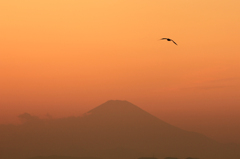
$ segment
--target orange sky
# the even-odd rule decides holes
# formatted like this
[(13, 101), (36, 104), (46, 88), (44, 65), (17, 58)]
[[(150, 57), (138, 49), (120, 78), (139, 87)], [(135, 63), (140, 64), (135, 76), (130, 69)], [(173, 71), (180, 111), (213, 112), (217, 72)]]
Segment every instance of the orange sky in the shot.
[[(205, 0), (199, 1), (183, 0), (179, 1), (141, 0), (53, 0), (1, 0), (0, 7), (0, 123), (13, 123), (17, 121), (17, 116), (22, 113), (27, 112), (34, 115), (43, 116), (48, 113), (55, 117), (60, 117), (74, 115), (79, 115), (111, 99), (127, 100), (171, 124), (190, 130), (201, 132), (220, 141), (235, 142), (240, 142), (240, 47), (239, 43), (240, 31), (240, 1), (234, 0)], [(170, 42), (157, 40), (163, 37), (173, 38), (178, 43), (178, 47)]]

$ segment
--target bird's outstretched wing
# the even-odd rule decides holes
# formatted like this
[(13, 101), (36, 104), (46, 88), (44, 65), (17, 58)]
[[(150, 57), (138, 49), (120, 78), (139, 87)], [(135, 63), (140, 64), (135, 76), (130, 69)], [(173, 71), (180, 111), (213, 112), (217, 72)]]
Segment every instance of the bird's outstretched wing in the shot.
[(161, 38), (163, 39), (159, 39), (162, 40), (169, 39), (167, 38)]
[(171, 40), (173, 43), (177, 45), (177, 43), (175, 41)]

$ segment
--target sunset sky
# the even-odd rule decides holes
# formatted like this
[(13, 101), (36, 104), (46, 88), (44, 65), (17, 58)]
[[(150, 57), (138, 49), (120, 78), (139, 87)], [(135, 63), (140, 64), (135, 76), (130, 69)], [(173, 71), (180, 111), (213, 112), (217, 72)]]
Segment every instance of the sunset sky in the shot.
[[(70, 116), (78, 116), (107, 101), (113, 99), (126, 100), (140, 107), (148, 112), (169, 123), (184, 129), (201, 133), (222, 142), (240, 142), (240, 17), (239, 0), (113, 0), (1, 0), (0, 5), (0, 124), (18, 123), (18, 115), (26, 112), (44, 118), (48, 113), (55, 118)], [(164, 37), (171, 38), (177, 42), (178, 46), (169, 41), (158, 40)]]

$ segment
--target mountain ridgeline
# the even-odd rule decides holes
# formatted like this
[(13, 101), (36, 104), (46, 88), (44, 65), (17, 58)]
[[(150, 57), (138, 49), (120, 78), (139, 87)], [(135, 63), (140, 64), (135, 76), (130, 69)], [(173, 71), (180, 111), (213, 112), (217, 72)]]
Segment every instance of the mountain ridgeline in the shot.
[[(240, 159), (240, 151), (219, 143), (203, 135), (193, 132), (186, 131), (169, 124), (148, 113), (140, 108), (126, 101), (115, 100), (111, 100), (91, 110), (81, 117), (72, 117), (57, 119), (51, 119), (45, 120), (26, 114), (20, 116), (24, 122), (22, 125), (0, 125), (0, 158), (3, 159), (39, 159), (35, 156), (72, 156), (76, 158), (91, 158), (114, 159), (135, 159), (146, 156), (152, 156), (161, 159), (171, 156), (178, 158), (196, 157), (202, 159)], [(49, 157), (43, 157), (40, 159), (53, 159)]]

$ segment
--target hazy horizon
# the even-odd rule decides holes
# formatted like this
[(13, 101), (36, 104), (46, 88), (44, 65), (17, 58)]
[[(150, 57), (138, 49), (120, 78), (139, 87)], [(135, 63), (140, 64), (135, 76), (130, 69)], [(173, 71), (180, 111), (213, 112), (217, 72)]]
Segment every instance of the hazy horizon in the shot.
[[(229, 132), (230, 133), (226, 133), (220, 132), (224, 129), (225, 129), (224, 125), (214, 125), (216, 124), (211, 125), (209, 125), (213, 123), (201, 123), (201, 119), (200, 121), (195, 118), (191, 114), (187, 117), (186, 114), (180, 114), (183, 112), (179, 112), (179, 114), (173, 114), (177, 120), (175, 122), (173, 118), (172, 120), (170, 115), (170, 117), (165, 114), (157, 115), (159, 114), (155, 112), (151, 112), (146, 109), (142, 108), (143, 109), (151, 114), (168, 123), (188, 131), (191, 131), (203, 134), (221, 143), (237, 144), (240, 145), (240, 138), (238, 134), (238, 131), (233, 133)], [(25, 120), (21, 120), (21, 115), (28, 114), (35, 118), (40, 120), (53, 119), (61, 119), (75, 117), (81, 117), (89, 111), (92, 109), (80, 113), (76, 113), (73, 115), (69, 115), (65, 116), (63, 115), (59, 116), (55, 116), (47, 112), (45, 113), (47, 114), (39, 115), (28, 112), (21, 112), (23, 113), (17, 115), (12, 121), (12, 122), (1, 123), (0, 125), (12, 124), (15, 125), (23, 124)], [(204, 127), (209, 129), (204, 131), (203, 129)], [(186, 122), (185, 123), (181, 123), (181, 119), (182, 120)], [(230, 128), (229, 126), (227, 131), (231, 130), (231, 126)], [(193, 121), (185, 121), (186, 120), (187, 120), (188, 119)], [(233, 131), (236, 128), (232, 127)], [(172, 113), (168, 112), (171, 116)], [(209, 126), (213, 126), (214, 127), (209, 127)], [(215, 119), (218, 120), (218, 119), (219, 118)], [(126, 101), (128, 100), (123, 100)], [(228, 126), (230, 125), (225, 125)]]
[[(142, 157), (150, 157), (154, 152), (154, 156), (160, 159), (162, 158), (174, 156), (178, 158), (194, 157), (206, 159), (224, 159), (230, 157), (233, 159), (238, 159), (240, 155), (240, 146), (223, 144), (216, 141), (206, 136), (199, 133), (184, 130), (168, 123), (152, 115), (135, 105), (127, 101), (117, 100), (111, 100), (105, 102), (86, 113), (83, 116), (54, 119), (50, 117), (47, 119), (40, 119), (36, 116), (25, 113), (19, 116), (22, 122), (20, 125), (0, 125), (0, 142), (1, 140), (0, 148), (1, 152), (0, 157), (4, 159), (12, 159), (21, 158), (25, 159), (30, 157), (45, 156), (45, 157), (54, 155), (59, 156), (86, 157), (95, 157), (109, 159), (130, 159)], [(49, 157), (49, 159), (53, 159), (54, 157)]]
[[(38, 116), (34, 114), (31, 114), (27, 112), (20, 114), (16, 117), (18, 121), (19, 122), (4, 124), (0, 124), (0, 126), (3, 125), (13, 125), (11, 124), (18, 126), (16, 125), (21, 125), (25, 123), (25, 122), (32, 121), (41, 121), (58, 120), (72, 118), (81, 118), (88, 114), (89, 110), (83, 113), (82, 114), (69, 116), (55, 117), (48, 113), (43, 116)], [(225, 140), (220, 138), (217, 138), (206, 133), (202, 133), (201, 131), (192, 130), (190, 129), (186, 129), (183, 125), (182, 127), (173, 123), (169, 122), (168, 121), (156, 116), (158, 118), (172, 125), (185, 130), (187, 131), (191, 131), (205, 135), (210, 138), (214, 140), (220, 142), (218, 143), (233, 144), (238, 144), (240, 147), (240, 142), (234, 141), (236, 142), (229, 140), (227, 141), (226, 139), (232, 137), (226, 135), (222, 137), (225, 138)], [(125, 101), (129, 102), (131, 101), (123, 100), (110, 100), (103, 102), (103, 103), (111, 101)], [(97, 108), (97, 106), (96, 105), (93, 109)], [(149, 113), (151, 114), (150, 111)], [(205, 126), (207, 125), (202, 125)]]

